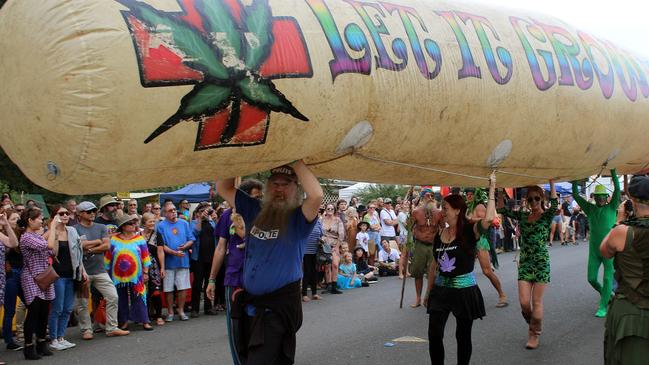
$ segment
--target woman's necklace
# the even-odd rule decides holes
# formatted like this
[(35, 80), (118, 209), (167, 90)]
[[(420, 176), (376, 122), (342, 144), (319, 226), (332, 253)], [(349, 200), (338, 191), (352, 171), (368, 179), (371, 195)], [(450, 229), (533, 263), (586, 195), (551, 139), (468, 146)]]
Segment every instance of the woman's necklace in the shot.
[[(443, 255), (452, 242), (453, 240), (451, 239), (452, 235), (450, 226), (448, 226), (443, 229), (440, 235), (440, 240), (441, 244), (440, 249), (437, 253), (437, 262), (439, 263)], [(448, 238), (452, 241), (450, 242), (445, 242), (444, 237), (444, 232), (447, 232)]]

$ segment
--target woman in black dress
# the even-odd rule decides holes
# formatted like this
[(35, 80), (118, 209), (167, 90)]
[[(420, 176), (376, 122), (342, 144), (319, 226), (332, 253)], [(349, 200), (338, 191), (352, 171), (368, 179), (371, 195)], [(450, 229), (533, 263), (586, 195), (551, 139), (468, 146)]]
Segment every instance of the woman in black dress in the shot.
[(474, 267), (478, 241), (481, 232), (486, 232), (496, 215), (494, 195), (495, 191), (495, 174), (491, 173), (490, 180), (489, 197), (486, 216), (473, 225), (466, 217), (467, 206), (463, 198), (455, 193), (444, 198), (442, 211), (445, 227), (436, 235), (433, 247), (434, 257), (429, 269), (427, 294), (424, 300), (429, 316), (429, 351), (432, 364), (443, 364), (445, 355), (443, 341), (444, 330), (449, 315), (452, 311), (457, 323), (456, 334), (458, 354), (457, 364), (469, 364), (472, 351), (471, 333), (473, 321), (486, 315), (482, 294), (475, 280)]

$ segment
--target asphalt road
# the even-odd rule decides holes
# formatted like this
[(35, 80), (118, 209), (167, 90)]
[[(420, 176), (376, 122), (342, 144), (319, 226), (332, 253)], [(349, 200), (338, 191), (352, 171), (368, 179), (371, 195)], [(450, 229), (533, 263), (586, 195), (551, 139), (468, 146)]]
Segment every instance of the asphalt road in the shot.
[[(510, 305), (502, 309), (494, 308), (498, 296), (485, 277), (479, 273), (479, 283), (487, 305), (487, 317), (474, 323), (472, 364), (510, 364), (595, 365), (603, 363), (602, 346), (604, 320), (593, 317), (597, 307), (597, 296), (586, 280), (587, 244), (583, 243), (577, 246), (551, 248), (552, 282), (546, 293), (544, 329), (539, 349), (533, 351), (525, 350), (527, 327), (521, 316), (517, 302), (516, 273), (513, 252), (499, 255), (501, 266), (498, 274), (510, 299)], [(372, 287), (351, 290), (341, 295), (325, 295), (322, 301), (311, 302), (304, 305), (304, 323), (298, 334), (297, 364), (429, 364), (427, 337), (428, 318), (423, 308), (413, 309), (408, 307), (414, 296), (413, 279), (407, 281), (404, 309), (398, 309), (401, 281), (394, 277), (383, 279)], [(231, 364), (225, 331), (224, 316), (220, 315), (170, 323), (151, 332), (137, 331), (123, 338), (109, 338), (99, 335), (92, 341), (82, 341), (77, 329), (69, 329), (68, 339), (79, 344), (76, 348), (56, 353), (40, 363), (53, 364), (114, 364), (119, 363), (156, 364)], [(449, 319), (445, 340), (447, 364), (456, 363), (455, 320)], [(2, 350), (0, 359), (12, 364), (24, 362), (21, 352), (11, 352)], [(394, 342), (403, 336), (413, 336), (425, 342)], [(395, 346), (387, 347), (386, 342), (393, 342)]]

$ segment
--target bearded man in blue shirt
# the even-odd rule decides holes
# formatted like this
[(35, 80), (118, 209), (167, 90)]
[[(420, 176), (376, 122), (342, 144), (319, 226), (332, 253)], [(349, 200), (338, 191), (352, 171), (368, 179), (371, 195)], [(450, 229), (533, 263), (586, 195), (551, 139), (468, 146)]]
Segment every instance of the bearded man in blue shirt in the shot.
[(301, 159), (293, 164), (273, 168), (265, 188), (264, 199), (260, 201), (235, 188), (235, 179), (217, 180), (217, 192), (243, 217), (247, 231), (243, 279), (243, 291), (235, 293), (232, 316), (238, 320), (242, 329), (237, 348), (243, 364), (249, 365), (264, 364), (293, 364), (296, 344), (296, 334), (302, 323), (301, 293), (300, 284), (302, 277), (302, 262), (308, 236), (315, 225), (323, 198), (323, 192), (318, 180)]

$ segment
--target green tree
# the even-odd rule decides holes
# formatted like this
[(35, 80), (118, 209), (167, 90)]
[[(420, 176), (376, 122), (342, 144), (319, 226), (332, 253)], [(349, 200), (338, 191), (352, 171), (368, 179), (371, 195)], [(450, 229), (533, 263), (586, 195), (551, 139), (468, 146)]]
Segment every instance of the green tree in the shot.
[(361, 190), (356, 194), (360, 201), (365, 204), (373, 199), (382, 198), (390, 198), (394, 200), (398, 197), (404, 197), (407, 193), (409, 186), (401, 185), (392, 185), (376, 184), (372, 184)]
[[(115, 191), (102, 193), (100, 194), (71, 196), (50, 191), (35, 184), (28, 179), (11, 159), (6, 154), (2, 148), (0, 148), (0, 192), (9, 192), (14, 202), (21, 202), (20, 198), (22, 193), (29, 194), (38, 194), (43, 196), (46, 204), (51, 205), (64, 202), (69, 199), (73, 198), (79, 201), (87, 200), (90, 201), (98, 201), (102, 195), (109, 194), (115, 195)], [(145, 192), (165, 192), (177, 190), (185, 185), (176, 185), (178, 186), (156, 188), (145, 190)]]

